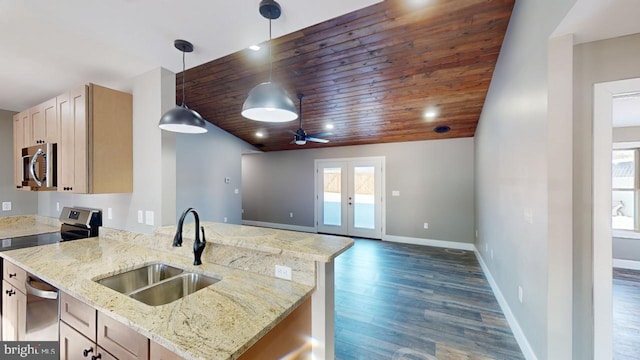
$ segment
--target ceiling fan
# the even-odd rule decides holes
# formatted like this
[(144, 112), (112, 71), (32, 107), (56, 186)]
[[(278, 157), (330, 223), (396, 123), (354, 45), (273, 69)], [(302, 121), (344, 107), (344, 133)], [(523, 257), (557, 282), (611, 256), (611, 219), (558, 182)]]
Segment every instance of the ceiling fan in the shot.
[(300, 93), (298, 94), (299, 104), (299, 128), (297, 131), (287, 130), (290, 133), (294, 135), (294, 139), (290, 144), (305, 145), (307, 141), (315, 142), (320, 143), (327, 143), (330, 141), (326, 139), (317, 138), (323, 136), (332, 135), (332, 132), (327, 132), (312, 134), (308, 134), (303, 130), (302, 125), (302, 101), (304, 94)]

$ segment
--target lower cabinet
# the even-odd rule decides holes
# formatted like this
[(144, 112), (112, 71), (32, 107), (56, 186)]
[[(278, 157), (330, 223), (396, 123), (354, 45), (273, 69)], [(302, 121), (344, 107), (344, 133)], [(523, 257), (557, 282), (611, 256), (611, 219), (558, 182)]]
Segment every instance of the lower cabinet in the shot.
[(90, 359), (149, 360), (149, 340), (145, 337), (124, 325), (97, 311), (90, 306), (77, 300), (65, 293), (61, 293), (60, 304), (60, 333), (61, 359)]
[(2, 287), (3, 291), (2, 296), (2, 341), (22, 341), (25, 334), (26, 312), (26, 306), (27, 296), (14, 286), (7, 281), (3, 279)]
[(88, 359), (95, 360), (99, 359), (104, 360), (118, 360), (93, 341), (88, 339), (80, 333), (62, 321), (60, 323), (60, 359), (63, 360)]

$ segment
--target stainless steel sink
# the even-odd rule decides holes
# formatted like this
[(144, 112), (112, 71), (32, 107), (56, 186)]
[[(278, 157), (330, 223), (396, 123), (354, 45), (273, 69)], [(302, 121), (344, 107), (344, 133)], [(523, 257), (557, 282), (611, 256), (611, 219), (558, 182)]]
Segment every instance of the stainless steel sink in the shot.
[(217, 283), (221, 278), (186, 272), (182, 269), (161, 263), (149, 265), (104, 278), (95, 281), (112, 289), (144, 303), (148, 305), (155, 306), (164, 305), (184, 297), (208, 286)]
[(185, 273), (162, 282), (133, 293), (129, 296), (148, 305), (155, 306), (164, 305), (186, 296), (213, 284), (217, 283), (220, 279), (199, 274), (191, 273)]
[(133, 292), (144, 287), (148, 286), (163, 280), (183, 273), (183, 270), (166, 264), (159, 263), (157, 264), (152, 264), (139, 268), (111, 276), (103, 279), (97, 280), (97, 282), (114, 290), (128, 295)]

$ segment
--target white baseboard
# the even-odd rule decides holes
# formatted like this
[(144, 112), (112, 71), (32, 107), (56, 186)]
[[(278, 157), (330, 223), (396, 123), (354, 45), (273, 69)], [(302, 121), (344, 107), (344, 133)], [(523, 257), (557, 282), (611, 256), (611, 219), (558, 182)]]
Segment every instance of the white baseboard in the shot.
[(458, 242), (439, 240), (418, 238), (389, 235), (382, 235), (382, 240), (392, 242), (418, 245), (431, 246), (435, 247), (457, 249), (462, 250), (475, 251), (475, 244)]
[(621, 268), (635, 270), (640, 270), (640, 261), (621, 259), (613, 259), (613, 267), (616, 268)]
[(304, 232), (313, 233), (317, 233), (315, 227), (310, 227), (294, 225), (287, 224), (273, 223), (247, 220), (243, 220), (241, 224), (245, 225), (263, 227), (273, 228), (277, 229), (297, 231)]
[(496, 283), (478, 250), (474, 247), (474, 251), (482, 269), (504, 314), (507, 320), (517, 342), (526, 360), (538, 360), (521, 328), (502, 293)]

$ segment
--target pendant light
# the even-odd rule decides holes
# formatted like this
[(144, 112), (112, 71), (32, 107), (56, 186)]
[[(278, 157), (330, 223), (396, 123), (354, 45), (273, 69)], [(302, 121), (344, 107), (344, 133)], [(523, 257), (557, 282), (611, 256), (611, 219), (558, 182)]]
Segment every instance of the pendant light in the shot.
[(296, 107), (284, 88), (276, 83), (272, 82), (272, 72), (273, 64), (271, 46), (272, 37), (271, 30), (271, 20), (279, 18), (281, 14), (281, 7), (275, 0), (262, 0), (259, 5), (259, 10), (261, 15), (269, 20), (269, 58), (270, 64), (269, 81), (257, 85), (249, 92), (248, 96), (243, 105), (241, 114), (246, 118), (253, 120), (267, 122), (285, 122), (297, 119)]
[(185, 66), (185, 53), (193, 51), (193, 45), (189, 42), (185, 40), (174, 40), (174, 46), (181, 51), (183, 56), (182, 89), (182, 104), (166, 112), (161, 118), (158, 126), (163, 130), (174, 132), (195, 134), (198, 133), (206, 133), (207, 131), (204, 119), (195, 111), (188, 108), (185, 103), (185, 79), (186, 75)]

